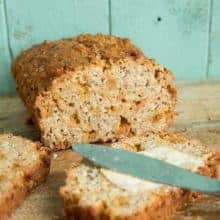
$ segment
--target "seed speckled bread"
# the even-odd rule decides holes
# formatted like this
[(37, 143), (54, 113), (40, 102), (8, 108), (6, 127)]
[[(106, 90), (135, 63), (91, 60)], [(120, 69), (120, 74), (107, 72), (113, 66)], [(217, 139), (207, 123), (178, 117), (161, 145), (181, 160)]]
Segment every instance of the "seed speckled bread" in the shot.
[(31, 48), (21, 53), (14, 62), (12, 66), (12, 70), (16, 79), (18, 92), (31, 113), (35, 123), (41, 132), (41, 137), (44, 145), (56, 150), (61, 149), (68, 148), (71, 143), (84, 143), (101, 141), (104, 142), (111, 140), (112, 141), (125, 136), (138, 135), (142, 135), (149, 131), (161, 131), (168, 127), (172, 122), (175, 114), (176, 90), (173, 80), (173, 76), (170, 71), (156, 63), (155, 61), (144, 56), (142, 52), (127, 39), (120, 38), (101, 34), (93, 35), (86, 34), (74, 38), (42, 43)]
[[(194, 194), (176, 187), (167, 186), (145, 181), (132, 177), (95, 166), (93, 163), (84, 160), (80, 165), (72, 168), (68, 172), (65, 186), (61, 188), (60, 192), (64, 202), (64, 208), (67, 218), (77, 220), (100, 220), (104, 219), (113, 220), (148, 220), (169, 219), (173, 213), (187, 202), (191, 201), (196, 194)], [(148, 155), (174, 164), (208, 176), (215, 177), (217, 168), (220, 162), (220, 156), (209, 150), (197, 140), (188, 140), (180, 134), (161, 134), (159, 135), (153, 134), (149, 134), (145, 137), (137, 137), (127, 138), (113, 144), (113, 147), (117, 147), (128, 150)]]
[(49, 152), (47, 148), (42, 147), (40, 143), (36, 143), (22, 137), (14, 136), (11, 134), (0, 134), (0, 218), (1, 220), (5, 219), (9, 216), (13, 209), (21, 203), (31, 190), (31, 189), (44, 180), (49, 172), (50, 162)]

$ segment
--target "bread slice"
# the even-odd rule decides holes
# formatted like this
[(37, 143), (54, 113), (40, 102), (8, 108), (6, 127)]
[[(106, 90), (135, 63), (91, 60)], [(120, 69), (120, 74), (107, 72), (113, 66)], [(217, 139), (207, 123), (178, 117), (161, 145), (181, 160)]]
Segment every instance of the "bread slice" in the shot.
[(1, 134), (0, 137), (0, 219), (6, 219), (10, 214), (14, 208), (20, 204), (31, 190), (34, 187), (41, 182), (45, 180), (45, 178), (49, 172), (50, 162), (49, 151), (38, 143), (35, 143), (27, 139), (9, 134)]
[(132, 135), (142, 135), (149, 131), (160, 131), (165, 129), (172, 123), (175, 112), (176, 94), (176, 89), (173, 80), (173, 76), (171, 72), (154, 61), (144, 56), (142, 52), (127, 39), (105, 35), (92, 35), (86, 34), (74, 38), (42, 43), (31, 48), (21, 53), (13, 63), (12, 70), (16, 79), (18, 92), (31, 113), (35, 122), (41, 133), (42, 142), (54, 150), (67, 148), (73, 143), (84, 143), (101, 141), (104, 142)]
[[(138, 220), (169, 219), (172, 214), (186, 202), (192, 198), (193, 194), (188, 191), (178, 188), (141, 180), (130, 176), (118, 173), (96, 166), (88, 161), (84, 160), (80, 165), (69, 170), (65, 186), (61, 188), (60, 192), (64, 202), (64, 208), (66, 215), (69, 219), (80, 220), (100, 220), (104, 219), (113, 220)], [(216, 154), (208, 149), (197, 140), (188, 140), (180, 134), (168, 134), (162, 133), (159, 135), (153, 134), (149, 134), (144, 137), (138, 137), (126, 138), (117, 143), (112, 146), (144, 154), (160, 159), (165, 160), (171, 163), (208, 176), (215, 177), (217, 164), (220, 164), (220, 157)]]

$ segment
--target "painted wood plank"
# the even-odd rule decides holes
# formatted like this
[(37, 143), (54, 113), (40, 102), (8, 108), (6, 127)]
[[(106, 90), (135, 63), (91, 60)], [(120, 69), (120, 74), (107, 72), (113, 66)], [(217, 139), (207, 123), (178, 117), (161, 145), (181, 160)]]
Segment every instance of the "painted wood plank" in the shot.
[(7, 0), (6, 3), (8, 17), (10, 40), (11, 48), (12, 46), (13, 56), (15, 56), (22, 50), (36, 43), (38, 43), (46, 39), (50, 40), (68, 37), (86, 32), (95, 33), (99, 32), (108, 33), (109, 29), (108, 22), (109, 18), (108, 11), (108, 0), (95, 0), (91, 1), (87, 0), (47, 0), (29, 1), (31, 0)]
[(220, 1), (218, 0), (213, 0), (212, 11), (211, 25), (210, 42), (210, 53), (209, 60), (208, 77), (211, 78), (220, 78)]
[(4, 6), (4, 1), (2, 0), (0, 0), (0, 94), (4, 94), (12, 92), (15, 90), (13, 78), (10, 72), (10, 62), (11, 62), (9, 50), (8, 45), (7, 33), (7, 29), (5, 17)]
[(118, 35), (131, 38), (139, 47), (143, 49), (145, 53), (151, 57), (156, 58), (161, 63), (174, 71), (178, 79), (187, 79), (191, 80), (198, 79), (206, 79), (208, 36), (210, 0), (181, 0), (183, 1), (175, 0), (135, 0), (137, 1), (129, 0), (125, 1), (121, 0), (111, 0), (111, 24), (112, 34)]

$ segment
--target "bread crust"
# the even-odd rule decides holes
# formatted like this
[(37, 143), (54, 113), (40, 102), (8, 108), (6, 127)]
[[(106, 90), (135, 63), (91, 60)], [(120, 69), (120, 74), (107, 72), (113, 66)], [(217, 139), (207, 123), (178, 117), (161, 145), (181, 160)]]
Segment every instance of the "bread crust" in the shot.
[[(147, 64), (150, 69), (154, 70), (155, 74), (162, 72), (169, 77), (174, 78), (171, 72), (165, 68), (161, 69), (161, 66), (152, 59), (147, 58), (142, 52), (127, 39), (100, 34), (95, 35), (85, 34), (77, 37), (55, 41), (45, 41), (42, 43), (34, 46), (22, 52), (15, 60), (12, 64), (12, 70), (17, 82), (17, 89), (25, 103), (29, 107), (29, 111), (33, 110), (37, 96), (42, 95), (44, 92), (49, 91), (54, 80), (60, 78), (65, 78), (69, 74), (78, 70), (82, 70), (89, 66), (101, 66), (106, 67), (107, 65), (119, 63), (126, 58), (130, 58), (142, 64)], [(172, 86), (170, 90), (174, 95), (177, 91)]]
[(21, 204), (22, 202), (32, 189), (32, 188), (36, 186), (45, 180), (49, 172), (50, 168), (50, 151), (39, 143), (35, 143), (35, 145), (39, 152), (40, 158), (40, 160), (35, 164), (24, 171), (22, 176), (18, 176), (11, 184), (11, 188), (6, 192), (5, 191), (3, 197), (0, 198), (0, 219), (5, 220), (3, 219), (8, 219), (14, 208)]
[[(88, 220), (86, 219), (95, 220), (155, 220), (165, 220), (169, 219), (175, 212), (177, 210), (183, 207), (187, 203), (191, 202), (195, 199), (202, 195), (199, 193), (192, 192), (178, 188), (174, 188), (176, 189), (166, 191), (162, 189), (158, 192), (153, 194), (148, 205), (137, 212), (131, 215), (127, 216), (114, 216), (114, 214), (106, 212), (101, 209), (96, 209), (93, 207), (85, 207), (77, 205), (70, 205), (71, 198), (68, 198), (68, 194), (65, 194), (61, 189), (61, 195), (64, 200), (64, 208), (67, 219), (78, 220)], [(216, 152), (212, 152), (209, 157), (206, 161), (205, 165), (198, 170), (199, 173), (208, 176), (213, 177), (213, 178), (217, 176), (217, 169), (220, 163), (220, 154)]]
[(89, 219), (94, 220), (155, 220), (165, 220), (170, 218), (174, 211), (181, 207), (181, 205), (192, 200), (193, 196), (189, 191), (186, 191), (179, 189), (175, 191), (170, 191), (170, 194), (164, 193), (161, 191), (160, 193), (153, 195), (151, 204), (145, 207), (141, 210), (134, 214), (129, 216), (115, 216), (110, 213), (107, 214), (101, 210), (97, 210), (92, 207), (79, 207), (75, 206), (70, 209), (69, 207), (64, 207), (65, 213), (67, 219), (76, 220), (85, 220)]

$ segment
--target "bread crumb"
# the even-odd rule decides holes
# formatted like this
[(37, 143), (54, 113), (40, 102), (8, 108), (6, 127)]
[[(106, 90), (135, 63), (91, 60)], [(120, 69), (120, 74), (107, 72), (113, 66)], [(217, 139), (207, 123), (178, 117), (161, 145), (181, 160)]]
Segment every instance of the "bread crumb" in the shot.
[(58, 155), (57, 153), (53, 153), (53, 159), (55, 159), (59, 156)]

